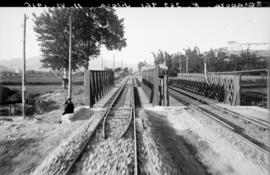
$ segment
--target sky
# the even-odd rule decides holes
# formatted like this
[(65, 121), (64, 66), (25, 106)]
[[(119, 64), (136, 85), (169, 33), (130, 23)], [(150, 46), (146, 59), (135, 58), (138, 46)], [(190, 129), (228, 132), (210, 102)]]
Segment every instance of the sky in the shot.
[[(183, 49), (196, 46), (202, 51), (227, 46), (227, 41), (237, 41), (241, 43), (248, 43), (253, 42), (257, 43), (266, 42), (270, 42), (270, 8), (116, 8), (116, 12), (119, 18), (124, 18), (125, 36), (127, 39), (127, 47), (120, 51), (107, 51), (104, 47), (98, 60), (92, 61), (92, 64), (100, 64), (102, 56), (104, 60), (113, 60), (113, 55), (115, 55), (115, 60), (120, 64), (123, 59), (123, 65), (136, 64), (140, 61), (145, 61), (149, 63), (153, 63), (153, 57), (151, 52), (156, 52), (160, 49), (169, 53), (183, 52)], [(26, 57), (33, 57), (41, 55), (40, 49), (36, 40), (36, 35), (33, 30), (33, 21), (32, 13), (41, 13), (43, 8), (0, 8), (0, 61), (15, 58), (22, 58), (23, 52), (23, 16), (25, 12), (28, 17), (27, 22), (26, 53)]]

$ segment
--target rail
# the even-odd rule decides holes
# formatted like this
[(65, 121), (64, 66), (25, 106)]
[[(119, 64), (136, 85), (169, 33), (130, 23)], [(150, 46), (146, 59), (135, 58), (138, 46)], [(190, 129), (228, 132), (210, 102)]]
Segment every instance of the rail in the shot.
[[(103, 139), (107, 138), (106, 137), (105, 126), (106, 118), (107, 120), (108, 116), (114, 105), (121, 95), (126, 86), (128, 79), (124, 82), (125, 83), (118, 88), (118, 89), (109, 100), (105, 105), (106, 110), (105, 111), (102, 118), (104, 119), (102, 120), (101, 120), (99, 125), (102, 124), (103, 130), (102, 129), (103, 135)], [(133, 124), (134, 140), (134, 174), (137, 175), (137, 149), (136, 134), (135, 117), (135, 113), (133, 108), (134, 106), (134, 102), (131, 102), (131, 109), (132, 115), (129, 120), (128, 125), (124, 130), (121, 135), (120, 137), (123, 137), (129, 128), (130, 125)], [(68, 167), (64, 174), (67, 175), (72, 174), (73, 172), (74, 167), (75, 167), (78, 160), (80, 160), (80, 159), (87, 148), (88, 145), (92, 136), (92, 134), (87, 140), (83, 146), (79, 153), (76, 157), (71, 163)], [(132, 83), (131, 97), (133, 101), (134, 100), (133, 89), (134, 84)], [(101, 123), (101, 121), (102, 121), (104, 122)], [(131, 122), (134, 121), (133, 123)]]
[[(90, 135), (87, 139), (86, 141), (79, 152), (75, 158), (70, 164), (64, 174), (64, 175), (68, 175), (72, 174), (73, 168), (74, 168), (77, 161), (78, 160), (79, 160), (84, 152), (87, 148), (87, 146), (89, 143), (91, 139), (92, 135)], [(105, 113), (104, 113), (102, 118), (104, 119), (105, 116), (108, 115), (109, 111), (113, 104), (121, 93), (121, 91), (123, 88), (123, 86), (120, 86), (119, 88), (111, 98), (113, 99), (109, 99), (109, 100), (105, 106), (106, 108)], [(109, 101), (109, 105), (108, 103)]]
[(215, 114), (201, 107), (201, 106), (189, 101), (189, 100), (184, 97), (185, 96), (189, 98), (191, 98), (189, 96), (185, 94), (180, 98), (178, 95), (180, 92), (172, 88), (169, 88), (178, 93), (172, 94), (178, 100), (184, 104), (187, 105), (192, 108), (205, 114), (209, 117), (213, 119), (214, 119), (215, 122), (226, 130), (231, 135), (227, 137), (234, 137), (239, 139), (242, 143), (242, 149), (246, 150), (251, 155), (259, 152), (260, 160), (266, 161), (269, 154), (269, 148), (258, 144), (254, 142), (249, 139), (235, 128), (235, 127), (229, 124), (224, 122)]

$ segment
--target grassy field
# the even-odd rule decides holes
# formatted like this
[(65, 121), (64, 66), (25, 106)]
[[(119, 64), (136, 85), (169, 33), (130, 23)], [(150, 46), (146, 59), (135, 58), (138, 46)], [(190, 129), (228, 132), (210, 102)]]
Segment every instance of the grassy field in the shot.
[[(29, 85), (61, 85), (62, 81), (62, 78), (58, 76), (27, 76), (26, 79), (26, 83)], [(22, 78), (20, 77), (22, 76), (1, 76), (0, 79), (0, 84), (5, 85), (21, 85)], [(72, 83), (78, 85), (83, 84), (84, 78), (83, 76), (73, 75), (72, 78)]]
[[(49, 93), (53, 92), (58, 89), (60, 89), (63, 87), (60, 85), (27, 85), (26, 88), (26, 96), (30, 94), (42, 94)], [(6, 87), (7, 87), (12, 90), (16, 90), (20, 92), (21, 92), (22, 88), (21, 85), (12, 85), (8, 86), (3, 86)], [(73, 88), (82, 87), (84, 86), (82, 85), (73, 85)]]
[[(28, 108), (32, 110), (27, 114), (31, 114), (36, 111), (35, 110), (35, 105), (38, 99), (38, 96), (43, 94), (55, 92), (57, 90), (63, 90), (62, 87), (62, 79), (59, 78), (61, 77), (55, 76), (29, 76), (27, 77), (26, 78), (26, 92), (25, 97), (27, 104), (31, 105), (32, 107)], [(19, 76), (7, 76), (3, 77), (4, 76), (0, 77), (0, 86), (2, 87), (6, 87), (11, 90), (15, 91), (7, 97), (4, 96), (3, 99), (0, 95), (0, 105), (1, 103), (0, 112), (0, 116), (4, 116), (9, 114), (8, 109), (8, 105), (4, 105), (4, 102), (11, 101), (16, 101), (21, 100), (21, 94), (22, 90), (21, 81), (21, 77)], [(72, 86), (72, 90), (83, 89), (83, 81), (84, 77), (82, 76), (73, 76)], [(43, 106), (44, 109), (50, 109), (49, 104), (45, 103), (45, 102), (38, 106)], [(63, 101), (64, 103), (64, 99), (60, 99)], [(17, 104), (18, 107), (21, 104)], [(20, 110), (16, 112), (20, 113)], [(53, 106), (54, 104), (50, 105), (52, 106)], [(20, 107), (17, 108), (20, 109)]]

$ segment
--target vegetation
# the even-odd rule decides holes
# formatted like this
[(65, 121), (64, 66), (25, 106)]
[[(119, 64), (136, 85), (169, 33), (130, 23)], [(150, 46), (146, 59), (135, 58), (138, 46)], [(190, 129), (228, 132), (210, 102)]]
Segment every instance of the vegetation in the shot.
[[(152, 53), (154, 57), (154, 61), (155, 65), (161, 64), (165, 62), (168, 67), (168, 72), (169, 76), (176, 76), (180, 71), (185, 74), (187, 65), (187, 59), (188, 61), (188, 73), (202, 73), (204, 70), (204, 60), (207, 64), (207, 72), (215, 72), (236, 71), (243, 70), (260, 69), (267, 68), (267, 58), (263, 56), (259, 56), (255, 53), (251, 53), (249, 50), (243, 51), (238, 54), (230, 54), (227, 50), (220, 48), (222, 49), (211, 50), (203, 53), (202, 54), (197, 46), (192, 49), (185, 49), (185, 53), (183, 55), (182, 53), (170, 54), (168, 52), (159, 50), (157, 53)], [(181, 61), (181, 66), (178, 65)]]
[(138, 70), (141, 72), (142, 67), (147, 65), (146, 61), (142, 62), (139, 62), (138, 65)]
[[(61, 85), (61, 81), (60, 77), (56, 75), (51, 75), (53, 76), (27, 76), (26, 83), (26, 85)], [(3, 85), (21, 85), (22, 83), (22, 81), (21, 76), (17, 75), (18, 76), (1, 76), (0, 79), (0, 86)], [(82, 75), (73, 75), (73, 76), (72, 80), (73, 84), (78, 85), (83, 84), (84, 79)]]
[(88, 68), (88, 59), (97, 57), (100, 53), (101, 46), (103, 45), (110, 50), (119, 50), (126, 46), (126, 40), (124, 37), (124, 32), (123, 19), (119, 19), (113, 8), (107, 7), (92, 7), (90, 8), (49, 8), (49, 10), (43, 12), (39, 17), (34, 14), (34, 24), (35, 22), (34, 30), (38, 35), (38, 39), (41, 43), (40, 44), (43, 55), (42, 65), (46, 68), (50, 68), (53, 70), (68, 70), (68, 58), (70, 25), (69, 21), (69, 17), (72, 16), (72, 69), (76, 70), (82, 67)]

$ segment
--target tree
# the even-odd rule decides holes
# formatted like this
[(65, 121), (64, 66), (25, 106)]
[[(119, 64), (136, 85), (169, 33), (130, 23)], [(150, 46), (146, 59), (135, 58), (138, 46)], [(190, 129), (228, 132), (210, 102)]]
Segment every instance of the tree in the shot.
[(158, 52), (156, 55), (153, 51), (152, 54), (154, 58), (154, 62), (156, 66), (160, 64), (164, 63), (166, 55), (165, 57), (165, 53), (162, 52), (164, 51), (158, 50)]
[(187, 58), (188, 60), (188, 73), (202, 73), (203, 71), (203, 63), (204, 59), (202, 53), (201, 55), (199, 48), (197, 47), (192, 48), (194, 49), (187, 48), (189, 49), (185, 49), (185, 57), (184, 61), (186, 65), (187, 63)]
[(146, 61), (142, 62), (139, 62), (138, 65), (138, 69), (140, 73), (142, 68), (142, 67), (147, 65)]
[(60, 71), (68, 68), (68, 57), (69, 35), (69, 17), (72, 13), (72, 70), (76, 70), (83, 66), (87, 70), (89, 59), (97, 57), (100, 53), (101, 46), (104, 45), (109, 50), (120, 50), (126, 46), (126, 40), (124, 37), (124, 32), (123, 19), (119, 19), (113, 8), (107, 7), (93, 7), (89, 8), (49, 8), (49, 10), (44, 12), (39, 16), (34, 15), (34, 30), (38, 35), (38, 41), (40, 41), (41, 50), (43, 54), (42, 65), (45, 68), (50, 68), (54, 71), (56, 70)]
[(121, 67), (117, 67), (116, 69), (115, 67), (115, 72), (119, 72), (123, 69)]
[(129, 73), (129, 71), (128, 67), (126, 67), (123, 69), (125, 73)]

